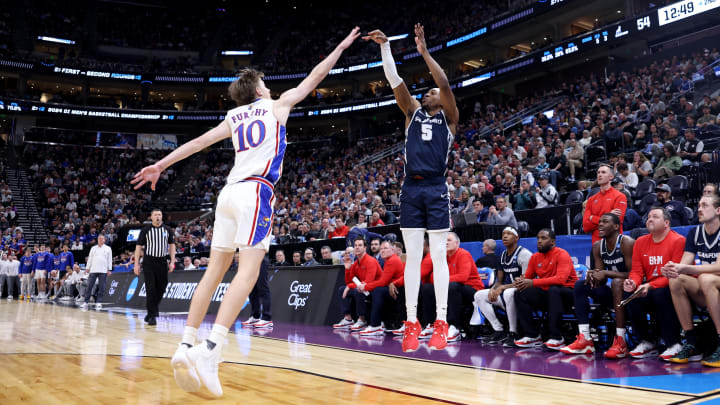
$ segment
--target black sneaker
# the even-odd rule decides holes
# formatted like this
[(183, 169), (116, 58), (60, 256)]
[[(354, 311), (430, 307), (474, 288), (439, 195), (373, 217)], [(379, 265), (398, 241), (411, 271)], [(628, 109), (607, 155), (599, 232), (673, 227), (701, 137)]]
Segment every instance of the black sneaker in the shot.
[(156, 325), (156, 318), (154, 317), (152, 317), (148, 319), (147, 323), (151, 326)]
[(516, 334), (511, 332), (512, 333), (508, 333), (504, 340), (502, 342), (502, 346), (508, 348), (517, 348), (518, 346), (514, 344), (515, 340), (519, 337)]
[(494, 331), (493, 334), (484, 339), (484, 343), (491, 344), (496, 344), (503, 343), (507, 337), (509, 335), (504, 331)]

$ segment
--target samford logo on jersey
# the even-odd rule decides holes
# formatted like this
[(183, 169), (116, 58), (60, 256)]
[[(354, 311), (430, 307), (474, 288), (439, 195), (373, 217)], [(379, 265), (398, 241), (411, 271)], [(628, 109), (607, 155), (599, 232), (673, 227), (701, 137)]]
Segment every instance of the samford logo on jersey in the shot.
[(230, 117), (233, 123), (236, 123), (246, 119), (261, 117), (265, 116), (268, 110), (262, 109), (256, 109), (250, 111), (240, 112), (237, 114)]
[(648, 257), (649, 263), (649, 265), (662, 265), (663, 263), (663, 256), (650, 256)]
[(429, 118), (423, 119), (417, 116), (414, 119), (415, 122), (426, 123), (442, 125), (444, 121), (440, 118)]

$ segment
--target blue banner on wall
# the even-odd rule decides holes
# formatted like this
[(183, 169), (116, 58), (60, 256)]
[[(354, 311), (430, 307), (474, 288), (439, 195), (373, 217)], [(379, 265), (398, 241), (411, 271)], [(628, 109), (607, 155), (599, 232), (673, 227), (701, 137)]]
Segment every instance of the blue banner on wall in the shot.
[[(574, 264), (582, 264), (590, 268), (591, 235), (558, 235), (556, 238), (556, 246), (568, 251), (573, 260)], [(483, 256), (482, 250), (483, 242), (464, 242), (459, 245), (470, 252), (475, 260)], [(519, 245), (528, 249), (534, 253), (537, 252), (537, 237), (523, 238), (519, 239)], [(684, 236), (696, 226), (673, 227), (672, 229), (676, 232)], [(505, 249), (501, 240), (496, 240), (496, 249), (495, 253), (499, 256)], [(629, 235), (630, 231), (623, 233)]]

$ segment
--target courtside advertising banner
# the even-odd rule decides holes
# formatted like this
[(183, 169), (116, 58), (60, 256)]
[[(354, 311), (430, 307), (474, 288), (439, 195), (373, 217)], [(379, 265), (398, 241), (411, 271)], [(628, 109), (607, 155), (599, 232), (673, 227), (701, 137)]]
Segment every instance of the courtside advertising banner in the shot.
[[(340, 266), (323, 266), (321, 267), (279, 268), (269, 267), (268, 272), (272, 306), (273, 320), (304, 324), (323, 325), (328, 322), (328, 317), (340, 312), (339, 307), (334, 312), (330, 306), (333, 301), (333, 295), (344, 280), (344, 268)], [(133, 272), (112, 273), (107, 280), (105, 297), (108, 304), (117, 306), (141, 309), (145, 308), (147, 296), (143, 274), (136, 276)], [(177, 271), (168, 274), (168, 284), (159, 308), (161, 312), (187, 312), (193, 295), (205, 271)], [(228, 271), (212, 295), (208, 313), (216, 313), (236, 272)], [(249, 303), (246, 299), (240, 317), (250, 317)]]

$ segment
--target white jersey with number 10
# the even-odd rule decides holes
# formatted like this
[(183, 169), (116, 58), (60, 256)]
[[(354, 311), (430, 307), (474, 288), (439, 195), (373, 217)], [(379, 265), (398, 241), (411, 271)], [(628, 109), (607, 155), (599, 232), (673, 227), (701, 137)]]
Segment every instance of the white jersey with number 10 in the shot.
[(235, 152), (235, 161), (227, 179), (227, 184), (233, 184), (252, 177), (262, 177), (274, 185), (281, 176), (283, 159), (286, 148), (286, 129), (275, 117), (272, 111), (274, 101), (269, 99), (258, 99), (252, 103), (229, 110), (225, 119), (232, 132), (232, 140)]

